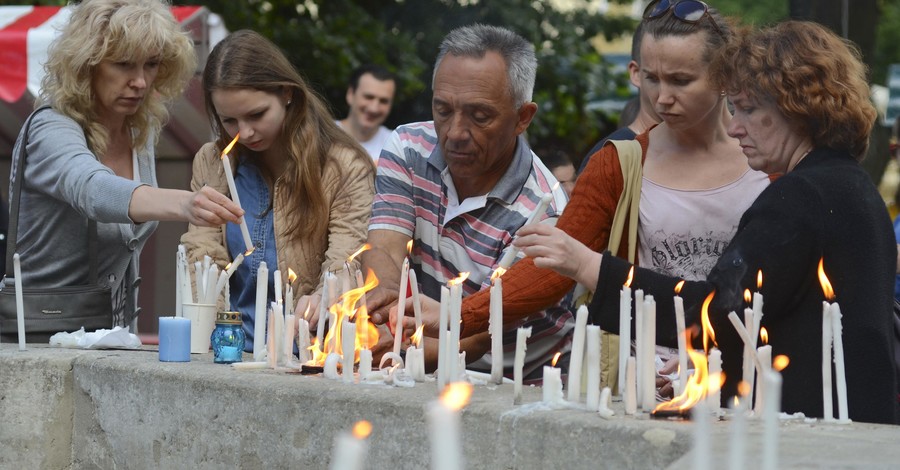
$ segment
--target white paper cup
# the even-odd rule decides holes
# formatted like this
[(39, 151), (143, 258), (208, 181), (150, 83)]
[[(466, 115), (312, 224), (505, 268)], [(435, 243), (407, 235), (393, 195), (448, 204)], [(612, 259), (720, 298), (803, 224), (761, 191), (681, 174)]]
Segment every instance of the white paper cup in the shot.
[(218, 307), (214, 304), (183, 303), (183, 317), (191, 320), (191, 343), (190, 352), (196, 354), (208, 353), (210, 349), (210, 338), (215, 326), (215, 320)]

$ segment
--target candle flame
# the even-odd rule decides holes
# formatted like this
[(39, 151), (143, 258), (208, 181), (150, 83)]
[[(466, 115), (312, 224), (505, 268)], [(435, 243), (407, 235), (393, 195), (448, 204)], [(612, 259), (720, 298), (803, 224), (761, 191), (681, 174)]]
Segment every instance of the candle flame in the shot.
[(834, 299), (834, 291), (831, 284), (828, 279), (824, 271), (824, 259), (821, 257), (818, 266), (818, 275), (826, 300), (831, 301)]
[(629, 272), (628, 276), (624, 285), (626, 287), (630, 287), (633, 281), (634, 271), (634, 266), (632, 265), (629, 271)]
[(305, 311), (303, 315), (303, 319), (306, 320), (308, 320), (311, 312), (311, 305), (309, 304), (308, 303)]
[(355, 258), (363, 252), (371, 248), (371, 245), (367, 243), (364, 243), (358, 250), (352, 254), (347, 258), (347, 263), (351, 263)]
[(558, 180), (551, 189), (551, 193), (555, 192), (560, 187), (560, 183)]
[(773, 360), (773, 366), (772, 364), (773, 369), (779, 372), (783, 370), (789, 365), (790, 361), (789, 357), (785, 355), (777, 355)]
[(362, 420), (355, 423), (353, 427), (352, 432), (353, 436), (358, 439), (364, 439), (368, 437), (372, 431), (372, 427), (371, 423), (365, 420)]
[(702, 305), (701, 312), (701, 321), (703, 332), (703, 343), (705, 351), (709, 351), (708, 340), (711, 340), (716, 345), (715, 333), (710, 320), (708, 310), (715, 294), (715, 290), (707, 296)]
[(297, 274), (290, 268), (288, 268), (288, 282), (291, 284), (295, 283), (294, 282), (297, 278)]
[(760, 290), (762, 286), (763, 281), (763, 277), (762, 270), (760, 269), (757, 274), (757, 286), (758, 290)]
[(232, 267), (232, 263), (228, 263), (224, 268), (225, 271), (227, 272)]
[(470, 272), (461, 272), (458, 277), (455, 278), (448, 281), (448, 286), (458, 285), (463, 283), (469, 276)]
[(744, 299), (748, 304), (752, 303), (752, 295), (749, 289), (745, 289), (744, 292)]
[(413, 246), (413, 240), (409, 240), (407, 244), (407, 253), (410, 254), (411, 254)]
[(763, 344), (768, 344), (769, 339), (768, 338), (768, 333), (766, 328), (762, 327), (760, 330), (760, 338)]
[(440, 396), (440, 400), (443, 405), (449, 409), (458, 411), (467, 405), (472, 392), (472, 385), (467, 382), (452, 382), (445, 387)]
[(250, 256), (255, 250), (255, 246), (248, 249), (248, 250), (244, 252), (244, 256)]
[(561, 355), (561, 351), (559, 352), (558, 352), (554, 355), (552, 360), (551, 363), (552, 366), (555, 367)]
[(682, 411), (689, 409), (701, 400), (705, 398), (708, 390), (710, 379), (708, 373), (708, 359), (706, 355), (691, 348), (687, 348), (687, 352), (694, 366), (694, 372), (689, 376), (681, 394), (666, 402), (659, 404), (653, 411), (675, 410)]
[(420, 346), (423, 336), (424, 325), (422, 325), (417, 328), (415, 332), (410, 339), (412, 344), (418, 348)]
[[(743, 380), (739, 382), (737, 389), (738, 393), (741, 397), (748, 397), (751, 392), (751, 385), (747, 382)], [(735, 395), (735, 403), (737, 404), (738, 397)]]
[(225, 148), (222, 152), (220, 156), (220, 158), (225, 159), (223, 158), (229, 154), (233, 147), (237, 142), (239, 138), (239, 133), (236, 133), (235, 137), (233, 139)]
[(680, 280), (676, 285), (674, 289), (676, 295), (679, 295), (685, 283), (685, 280)]
[(496, 279), (502, 277), (502, 276), (507, 270), (504, 268), (500, 266), (499, 265), (491, 276), (491, 280), (492, 282)]
[[(310, 348), (313, 352), (313, 358), (308, 364), (319, 366), (324, 365), (325, 360), (330, 353), (342, 354), (342, 334), (343, 324), (345, 320), (349, 322), (355, 321), (357, 325), (356, 338), (354, 343), (355, 361), (358, 360), (358, 353), (363, 348), (370, 348), (377, 343), (379, 335), (376, 327), (369, 319), (366, 307), (363, 303), (357, 309), (357, 304), (365, 295), (369, 291), (378, 285), (379, 281), (372, 271), (368, 270), (367, 277), (364, 285), (350, 290), (340, 295), (327, 309), (329, 314), (328, 318), (320, 318), (319, 321), (329, 321), (330, 327), (320, 346), (317, 338), (314, 344), (315, 348)], [(365, 327), (360, 327), (363, 320), (366, 320)]]

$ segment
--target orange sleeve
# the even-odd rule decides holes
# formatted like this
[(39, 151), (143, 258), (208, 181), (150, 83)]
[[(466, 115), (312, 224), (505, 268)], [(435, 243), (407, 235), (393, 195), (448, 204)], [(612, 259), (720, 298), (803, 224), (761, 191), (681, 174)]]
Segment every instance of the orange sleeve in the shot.
[[(620, 194), (623, 189), (623, 179), (616, 149), (613, 145), (605, 145), (591, 159), (578, 179), (570, 201), (557, 221), (556, 226), (595, 251), (605, 249), (608, 242), (610, 229)], [(525, 258), (513, 264), (503, 277), (503, 325), (514, 324), (534, 313), (554, 305), (574, 287), (574, 281), (551, 270), (536, 267), (532, 258)], [(463, 301), (461, 315), (463, 323), (462, 333), (464, 337), (486, 330), (488, 325), (490, 293), (487, 288), (467, 297)], [(645, 155), (649, 136), (645, 133), (637, 137)], [(627, 240), (623, 240), (618, 256), (627, 256)]]

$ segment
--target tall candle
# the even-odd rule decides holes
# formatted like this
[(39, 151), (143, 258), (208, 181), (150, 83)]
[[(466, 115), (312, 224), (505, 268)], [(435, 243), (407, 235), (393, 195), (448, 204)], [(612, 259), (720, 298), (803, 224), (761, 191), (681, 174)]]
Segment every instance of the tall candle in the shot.
[(301, 364), (304, 364), (311, 360), (310, 342), (309, 323), (305, 318), (300, 318), (298, 321), (298, 334), (297, 339), (298, 355), (298, 359)]
[(295, 343), (295, 331), (294, 327), (296, 318), (294, 314), (290, 313), (284, 316), (284, 334), (283, 351), (285, 364), (289, 364), (292, 360), (293, 356), (293, 350)]
[(762, 470), (773, 470), (778, 469), (779, 414), (780, 410), (782, 378), (780, 373), (774, 370), (768, 369), (762, 375), (762, 381), (765, 387), (766, 401), (763, 413), (763, 443)]
[(281, 271), (280, 269), (276, 269), (273, 274), (274, 282), (274, 288), (275, 302), (283, 305), (282, 278)]
[(502, 297), (503, 298), (501, 277), (496, 277), (490, 290), (490, 296), (489, 327), (491, 338), (491, 382), (501, 385), (503, 377), (503, 362), (504, 360), (503, 347)]
[(636, 289), (634, 295), (634, 302), (635, 332), (634, 336), (635, 348), (635, 373), (637, 396), (640, 400), (642, 396), (642, 372), (644, 357), (642, 352), (644, 348), (643, 344), (644, 340), (643, 323), (644, 318), (643, 313), (644, 295), (642, 289)]
[(580, 399), (582, 371), (584, 361), (585, 345), (585, 339), (588, 311), (587, 306), (583, 305), (578, 308), (576, 314), (576, 318), (570, 355), (570, 362), (567, 386), (567, 396), (569, 401), (573, 403), (578, 403)]
[(527, 340), (531, 334), (531, 327), (521, 327), (517, 329), (517, 339), (514, 360), (514, 399), (513, 404), (517, 405), (521, 404), (522, 398), (523, 370), (527, 344)]
[(179, 244), (176, 254), (176, 284), (175, 307), (175, 317), (183, 317), (183, 305), (184, 301), (183, 296), (184, 295), (183, 264), (182, 252), (184, 251), (184, 246)]
[(832, 382), (832, 352), (833, 336), (832, 332), (833, 328), (831, 308), (831, 304), (827, 301), (823, 301), (822, 316), (822, 345), (821, 349), (822, 353), (821, 365), (822, 381), (823, 411), (823, 420), (830, 421), (834, 419), (833, 413)]
[(460, 354), (459, 348), (461, 312), (462, 286), (463, 279), (458, 282), (450, 286), (449, 328), (450, 332), (448, 345), (449, 345), (450, 356), (449, 361), (452, 366), (448, 380), (452, 382), (460, 380), (460, 372), (464, 372), (464, 367), (460, 369), (458, 358)]
[(437, 380), (437, 384), (438, 390), (443, 390), (448, 380), (448, 372), (450, 359), (447, 354), (449, 349), (448, 343), (449, 339), (448, 322), (449, 324), (449, 299), (450, 295), (449, 290), (446, 286), (441, 286), (441, 291), (439, 317), (439, 340)]
[[(369, 343), (368, 326), (369, 318), (367, 308), (367, 302), (365, 292), (363, 292), (359, 304), (360, 306), (357, 315), (357, 329), (360, 337), (361, 349), (369, 349)], [(357, 269), (355, 274), (357, 283), (357, 287), (361, 288), (364, 286), (364, 282), (361, 271)]]
[(730, 437), (728, 468), (730, 470), (743, 470), (745, 457), (745, 442), (747, 435), (746, 413), (748, 400), (742, 399), (732, 409), (732, 418)]
[(640, 391), (642, 399), (641, 404), (643, 411), (650, 412), (655, 408), (656, 402), (656, 395), (655, 378), (656, 374), (655, 359), (656, 317), (656, 305), (652, 296), (647, 296), (644, 301), (642, 310), (643, 322), (643, 343), (641, 352), (643, 356)]
[(254, 323), (254, 330), (253, 347), (254, 361), (263, 361), (266, 355), (265, 350), (265, 335), (267, 304), (268, 270), (265, 262), (261, 262), (257, 271), (257, 284)]
[(284, 365), (284, 359), (283, 355), (284, 345), (284, 318), (282, 310), (282, 304), (272, 301), (270, 314), (272, 315), (272, 328), (267, 336), (267, 340), (271, 343), (270, 354), (274, 355), (269, 359), (270, 367), (275, 368)]
[[(237, 133), (231, 143), (224, 149), (221, 155), (223, 166), (231, 197), (234, 203), (240, 207), (241, 205), (236, 187), (228, 153), (239, 138), (239, 133)], [(253, 249), (253, 243), (245, 220), (242, 216), (240, 224), (241, 233), (248, 251)]]
[(421, 302), (416, 273), (414, 269), (409, 269), (409, 277), (408, 281), (412, 292), (415, 322), (417, 331), (422, 327), (422, 321)]
[[(325, 316), (328, 322), (329, 329), (337, 329), (337, 314), (331, 310), (338, 302), (342, 293), (340, 285), (340, 280), (337, 275), (330, 272), (326, 278), (328, 285), (329, 300), (327, 306), (327, 311)], [(335, 352), (337, 350), (340, 339), (337, 334), (332, 334), (331, 337), (330, 351)], [(323, 350), (325, 347), (323, 344)]]
[(354, 424), (352, 432), (339, 434), (336, 438), (331, 466), (331, 470), (362, 470), (364, 467), (364, 458), (366, 453), (367, 447), (366, 439), (370, 434), (372, 427), (368, 421), (360, 421)]
[(194, 265), (195, 275), (196, 292), (195, 301), (197, 303), (204, 303), (204, 296), (206, 289), (204, 278), (204, 272), (201, 261), (195, 261)]
[[(685, 315), (682, 296), (676, 294), (673, 300), (674, 304), (676, 324), (678, 353), (679, 366), (678, 383), (674, 390), (675, 396), (680, 395), (687, 383), (688, 356), (687, 351), (685, 331)], [(676, 290), (679, 293), (684, 281), (680, 281)]]
[(636, 368), (636, 361), (634, 357), (629, 356), (626, 361), (625, 376), (625, 390), (623, 399), (626, 415), (632, 415), (636, 414), (637, 406), (637, 399)]
[(228, 280), (228, 275), (226, 270), (224, 270), (219, 273), (214, 289), (214, 293), (207, 303), (216, 303), (219, 296), (223, 293), (225, 285)]
[(20, 257), (19, 253), (14, 253), (13, 257), (14, 275), (15, 291), (16, 309), (17, 327), (19, 350), (26, 351), (26, 338), (24, 314), (23, 284), (22, 279)]
[(625, 371), (627, 359), (631, 356), (631, 289), (628, 284), (622, 287), (620, 295), (619, 339), (618, 360), (618, 372), (617, 391), (620, 396), (624, 396), (625, 386)]
[(403, 335), (403, 321), (405, 314), (405, 308), (407, 293), (407, 288), (409, 280), (409, 258), (405, 256), (401, 269), (401, 276), (398, 297), (396, 321), (394, 329), (394, 336), (393, 353), (399, 356), (401, 348), (401, 344)]
[(443, 391), (439, 400), (429, 403), (426, 409), (426, 417), (429, 424), (431, 449), (431, 470), (461, 470), (463, 466), (463, 456), (460, 435), (460, 421), (459, 410), (466, 405), (472, 390), (472, 385), (465, 382), (457, 382), (449, 386)]
[(356, 325), (345, 317), (343, 321), (341, 329), (342, 339), (342, 375), (344, 383), (352, 383), (354, 379), (355, 346), (356, 334)]
[(588, 410), (598, 410), (601, 399), (600, 395), (601, 349), (601, 331), (599, 326), (595, 325), (586, 325), (586, 334), (587, 352), (586, 356), (587, 368), (587, 387), (586, 402)]
[(708, 401), (710, 410), (715, 414), (719, 413), (721, 406), (721, 387), (720, 382), (712, 382), (715, 380), (721, 380), (722, 368), (722, 355), (719, 349), (712, 347), (708, 356), (708, 367), (709, 379), (707, 401)]
[(838, 420), (841, 422), (849, 422), (845, 368), (844, 355), (842, 337), (842, 324), (841, 320), (842, 316), (839, 305), (836, 301), (831, 307), (831, 314), (833, 334), (834, 355), (838, 404)]
[(691, 410), (691, 418), (693, 422), (693, 464), (690, 468), (693, 470), (709, 470), (712, 468), (711, 445), (712, 417), (706, 401), (701, 400), (695, 404)]
[(316, 337), (317, 344), (321, 352), (324, 352), (324, 329), (327, 318), (330, 302), (329, 285), (330, 287), (329, 277), (332, 276), (330, 272), (323, 273), (321, 295), (319, 304), (319, 308)]
[[(743, 381), (748, 384), (750, 391), (754, 390), (755, 384), (754, 364), (752, 358), (755, 348), (755, 341), (751, 342), (745, 342), (743, 350), (742, 377)], [(745, 327), (748, 332), (755, 332), (754, 323), (753, 310), (750, 308), (744, 308), (744, 323)], [(754, 341), (756, 337), (756, 333), (752, 333)]]
[[(767, 371), (772, 369), (772, 347), (769, 345), (764, 345), (757, 348), (756, 356), (761, 364), (761, 368), (760, 377)], [(757, 382), (758, 383), (757, 392), (755, 399), (755, 404), (754, 408), (758, 413), (762, 413), (765, 407), (765, 404), (768, 399), (767, 395), (767, 390), (761, 380)]]
[[(542, 197), (535, 209), (530, 215), (524, 225), (529, 225), (535, 223), (547, 210), (552, 199), (552, 193), (545, 193)], [(497, 265), (503, 269), (508, 269), (518, 256), (519, 250), (516, 246), (510, 245)]]

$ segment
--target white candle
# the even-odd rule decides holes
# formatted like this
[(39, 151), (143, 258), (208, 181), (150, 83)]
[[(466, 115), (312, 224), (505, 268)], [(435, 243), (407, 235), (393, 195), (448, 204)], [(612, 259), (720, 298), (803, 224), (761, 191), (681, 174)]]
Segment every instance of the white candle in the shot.
[[(767, 371), (772, 369), (772, 347), (769, 345), (763, 345), (756, 349), (756, 356), (761, 366), (762, 371), (760, 373), (760, 377)], [(754, 406), (754, 410), (761, 414), (765, 407), (765, 403), (768, 398), (766, 395), (767, 391), (761, 381), (757, 381), (757, 387)]]
[(842, 324), (841, 320), (842, 316), (839, 305), (836, 301), (830, 308), (831, 313), (833, 336), (835, 371), (835, 376), (837, 388), (838, 408), (838, 420), (841, 422), (849, 422), (846, 381), (844, 355), (842, 339)]
[(730, 439), (728, 467), (729, 470), (743, 470), (745, 457), (745, 443), (747, 431), (746, 428), (746, 413), (748, 400), (744, 397), (737, 405), (733, 407), (732, 414), (731, 434)]
[(23, 287), (21, 270), (20, 255), (14, 252), (13, 258), (14, 274), (16, 309), (17, 327), (19, 350), (26, 351), (26, 338), (24, 314), (24, 310)]
[(625, 376), (625, 389), (624, 398), (623, 398), (626, 415), (632, 415), (636, 414), (637, 408), (637, 399), (636, 366), (636, 362), (634, 357), (629, 356), (626, 361)]
[(275, 302), (283, 305), (282, 278), (280, 269), (276, 269), (273, 274), (274, 282), (274, 288)]
[(293, 356), (293, 348), (295, 344), (295, 331), (294, 327), (295, 323), (295, 315), (291, 313), (284, 316), (284, 338), (283, 347), (284, 361), (285, 365), (289, 364), (292, 360)]
[(617, 391), (620, 396), (624, 396), (625, 390), (625, 373), (626, 363), (631, 354), (631, 288), (627, 285), (622, 288), (620, 295), (620, 315), (618, 361), (618, 372)]
[(691, 418), (693, 422), (693, 461), (692, 470), (708, 470), (712, 469), (711, 446), (712, 416), (705, 400), (699, 400), (691, 410)]
[(405, 256), (401, 269), (401, 274), (398, 297), (396, 321), (394, 329), (394, 339), (393, 350), (394, 354), (399, 355), (400, 353), (403, 334), (403, 321), (405, 314), (405, 307), (407, 295), (407, 288), (409, 280), (409, 258)]
[(265, 262), (260, 262), (257, 274), (257, 286), (255, 307), (253, 349), (254, 361), (264, 361), (266, 356), (265, 347), (265, 336), (267, 304), (268, 270)]
[(196, 293), (195, 297), (194, 302), (199, 303), (204, 303), (203, 295), (205, 295), (206, 287), (204, 280), (204, 271), (202, 267), (202, 262), (198, 260), (194, 264), (195, 275)]
[[(750, 342), (744, 342), (742, 370), (742, 380), (749, 385), (749, 390), (754, 390), (755, 384), (754, 364), (752, 358), (753, 352), (755, 349), (755, 338), (759, 336), (754, 333), (753, 336), (754, 341)], [(750, 308), (744, 308), (744, 323), (745, 327), (748, 332), (755, 331), (754, 324), (753, 310)]]
[(582, 370), (584, 362), (586, 325), (587, 323), (588, 311), (587, 306), (583, 305), (578, 308), (576, 314), (576, 318), (570, 355), (570, 362), (567, 385), (567, 396), (569, 401), (573, 403), (579, 403), (580, 401)]
[(823, 301), (822, 314), (822, 344), (821, 349), (822, 353), (821, 364), (823, 405), (823, 420), (828, 421), (833, 420), (832, 375), (832, 349), (833, 339), (832, 330), (833, 326), (831, 318), (831, 305), (828, 301)]
[(673, 299), (674, 303), (676, 324), (679, 367), (678, 383), (674, 390), (675, 397), (680, 395), (687, 383), (688, 358), (685, 331), (685, 315), (683, 303), (683, 298), (679, 295), (675, 295)]
[(336, 379), (341, 378), (337, 371), (337, 364), (341, 361), (342, 357), (338, 353), (330, 352), (326, 357), (323, 368), (323, 374), (324, 378), (336, 380)]
[(309, 327), (309, 322), (303, 318), (298, 319), (298, 333), (297, 337), (298, 359), (301, 364), (305, 364), (311, 360), (310, 342)]
[(637, 289), (634, 293), (634, 302), (635, 332), (634, 336), (635, 350), (635, 375), (638, 399), (642, 398), (642, 372), (644, 357), (643, 351), (644, 349), (643, 343), (644, 341), (643, 324), (644, 317), (643, 312), (644, 297), (643, 290)]
[(522, 397), (523, 371), (525, 356), (527, 345), (527, 340), (531, 334), (531, 327), (523, 328), (521, 327), (517, 329), (517, 339), (514, 360), (514, 405), (521, 405)]
[(367, 448), (367, 444), (366, 439), (371, 431), (371, 424), (366, 421), (360, 421), (355, 424), (352, 432), (339, 434), (336, 438), (331, 466), (331, 470), (362, 470), (364, 467), (364, 459)]
[(766, 391), (766, 399), (765, 408), (763, 414), (763, 443), (762, 470), (773, 470), (778, 469), (778, 459), (779, 421), (781, 394), (782, 378), (780, 373), (774, 370), (767, 370), (762, 376)]
[(431, 449), (431, 470), (460, 470), (464, 468), (462, 448), (460, 436), (460, 421), (459, 410), (467, 403), (472, 388), (470, 384), (463, 382), (459, 382), (448, 386), (439, 400), (429, 403), (426, 409), (426, 417), (429, 424)]
[[(538, 221), (541, 216), (546, 212), (552, 199), (552, 193), (545, 193), (542, 197), (535, 209), (531, 214), (523, 226), (532, 224)], [(508, 269), (518, 256), (519, 249), (513, 245), (510, 245), (498, 264), (499, 268)]]
[(443, 390), (447, 382), (449, 365), (449, 358), (447, 354), (449, 349), (448, 345), (449, 335), (448, 327), (449, 319), (449, 289), (445, 286), (441, 286), (441, 291), (439, 317), (439, 340), (437, 381), (438, 385), (438, 390)]
[(718, 414), (721, 408), (721, 395), (720, 386), (721, 382), (719, 382), (722, 372), (722, 355), (719, 349), (712, 347), (708, 356), (708, 367), (709, 379), (707, 399), (709, 403), (709, 408), (713, 414)]
[(269, 358), (270, 367), (275, 368), (284, 365), (284, 358), (283, 354), (284, 348), (284, 317), (281, 304), (276, 302), (271, 303), (272, 308), (270, 313), (272, 316), (271, 324), (272, 328), (267, 336), (267, 340), (271, 343), (270, 353), (273, 357)]
[[(732, 311), (729, 313), (728, 317), (737, 332), (744, 342), (744, 344), (753, 344), (753, 343), (747, 330), (741, 322), (736, 313)], [(758, 359), (756, 354), (751, 354), (751, 359), (754, 362), (757, 372), (761, 373), (762, 367)]]
[(609, 402), (611, 391), (609, 387), (604, 387), (600, 394), (599, 399), (599, 404), (597, 410), (598, 414), (604, 419), (608, 419), (615, 414), (609, 407)]
[(359, 370), (360, 382), (364, 381), (368, 377), (372, 370), (372, 351), (368, 349), (363, 349), (359, 351), (360, 358), (359, 363)]
[(450, 332), (448, 344), (450, 353), (450, 363), (452, 368), (450, 370), (448, 380), (452, 382), (458, 381), (461, 375), (460, 372), (465, 370), (465, 367), (460, 368), (458, 358), (460, 353), (459, 349), (460, 333), (461, 307), (462, 289), (461, 283), (454, 283), (450, 288), (449, 328)]
[[(233, 142), (223, 152), (221, 158), (222, 158), (223, 166), (231, 197), (234, 203), (240, 207), (241, 205), (235, 183), (229, 157), (227, 153), (230, 150), (233, 143), (237, 141), (239, 135), (236, 135)], [(245, 220), (242, 216), (240, 224), (241, 233), (245, 243), (246, 249), (249, 251), (253, 249), (253, 243)]]
[(293, 288), (290, 283), (285, 283), (285, 312), (288, 314), (293, 314), (294, 312)]
[(408, 281), (412, 292), (413, 303), (416, 328), (418, 330), (422, 327), (422, 323), (421, 302), (416, 273), (414, 269), (409, 269), (409, 277)]
[(561, 377), (561, 369), (551, 366), (543, 366), (543, 383), (542, 387), (543, 395), (543, 402), (552, 405), (557, 405), (563, 403), (563, 397)]
[(491, 337), (491, 382), (501, 385), (503, 377), (503, 348), (502, 299), (503, 295), (502, 290), (502, 278), (496, 277), (490, 290), (489, 330)]
[(342, 375), (344, 383), (353, 383), (354, 379), (355, 348), (356, 334), (356, 324), (349, 321), (345, 316), (343, 321), (341, 330), (342, 336)]
[[(601, 353), (601, 331), (599, 326), (595, 325), (586, 325), (586, 334), (587, 352), (586, 356), (587, 370), (587, 386), (586, 403), (589, 410), (597, 410), (601, 403), (600, 391)], [(608, 387), (604, 390), (609, 391)]]
[(183, 269), (184, 261), (182, 256), (185, 249), (183, 245), (179, 244), (176, 253), (176, 280), (175, 317), (183, 317), (184, 289)]
[[(369, 347), (369, 337), (368, 332), (369, 328), (368, 324), (369, 318), (367, 308), (367, 302), (365, 292), (363, 292), (359, 303), (360, 306), (357, 315), (357, 330), (360, 336), (361, 350), (368, 349)], [(362, 288), (364, 286), (364, 282), (361, 271), (357, 269), (355, 274), (358, 287)]]
[(211, 297), (207, 303), (216, 303), (219, 296), (223, 293), (225, 285), (228, 279), (227, 271), (223, 270), (218, 275), (217, 280), (214, 287), (213, 293)]
[(647, 296), (644, 301), (642, 310), (643, 320), (643, 343), (642, 348), (643, 360), (641, 372), (642, 376), (642, 381), (640, 388), (642, 398), (641, 403), (642, 409), (647, 412), (652, 411), (656, 405), (656, 394), (655, 377), (656, 373), (655, 360), (656, 316), (656, 305), (652, 296)]
[[(341, 288), (339, 285), (340, 281), (337, 275), (333, 273), (328, 273), (326, 280), (328, 286), (329, 300), (327, 306), (327, 311), (325, 317), (328, 322), (329, 329), (335, 329), (337, 325), (337, 314), (332, 311), (332, 307), (340, 301), (341, 293)], [(337, 351), (337, 345), (340, 340), (336, 334), (332, 334), (331, 337), (330, 351)], [(325, 346), (323, 344), (323, 350), (325, 350)]]
[(323, 353), (325, 349), (324, 344), (324, 332), (325, 322), (327, 321), (328, 309), (330, 305), (330, 300), (329, 287), (332, 283), (328, 281), (332, 275), (330, 272), (326, 272), (323, 276), (318, 318), (316, 337), (318, 347)]
[(405, 366), (409, 375), (417, 382), (425, 382), (424, 354), (424, 349), (416, 347), (415, 345), (410, 345), (407, 349)]

